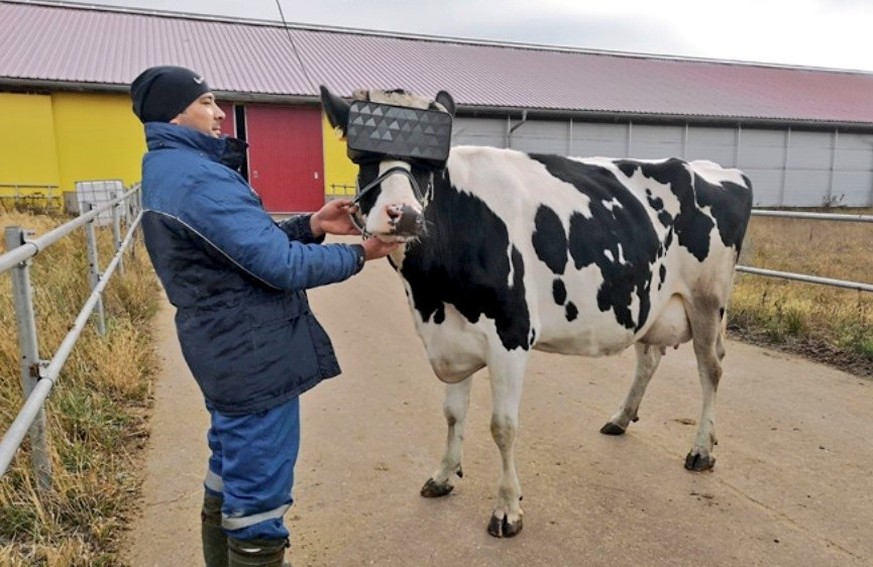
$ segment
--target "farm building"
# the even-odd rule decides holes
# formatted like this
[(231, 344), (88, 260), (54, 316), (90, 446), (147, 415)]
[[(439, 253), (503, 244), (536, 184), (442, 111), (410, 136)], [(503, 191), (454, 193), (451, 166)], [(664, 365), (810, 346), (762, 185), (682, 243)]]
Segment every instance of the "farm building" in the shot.
[(357, 88), (402, 88), (432, 97), (438, 90), (450, 91), (459, 107), (454, 126), (453, 144), (479, 144), (579, 156), (708, 159), (746, 171), (756, 188), (755, 206), (873, 206), (873, 73), (683, 58), (344, 29), (92, 6), (70, 2), (0, 2), (0, 112), (8, 128), (0, 143), (0, 195), (29, 192), (58, 194), (73, 191), (77, 181), (120, 178), (126, 185), (138, 181), (141, 156), (145, 149), (141, 126), (131, 112), (127, 89), (131, 80), (147, 66), (162, 64), (186, 65), (204, 74), (226, 111), (225, 131), (250, 143), (244, 174), (263, 198), (267, 209), (277, 213), (315, 210), (330, 196), (354, 193), (354, 168), (322, 115), (317, 94), (320, 83), (347, 97)]

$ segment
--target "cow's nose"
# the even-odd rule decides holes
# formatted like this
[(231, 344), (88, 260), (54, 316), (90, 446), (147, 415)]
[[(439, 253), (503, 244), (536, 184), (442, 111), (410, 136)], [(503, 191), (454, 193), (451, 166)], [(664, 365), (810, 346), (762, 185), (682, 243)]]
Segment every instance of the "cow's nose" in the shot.
[(395, 234), (406, 236), (416, 235), (419, 233), (423, 223), (422, 213), (407, 205), (400, 207), (388, 207), (388, 213), (395, 230)]

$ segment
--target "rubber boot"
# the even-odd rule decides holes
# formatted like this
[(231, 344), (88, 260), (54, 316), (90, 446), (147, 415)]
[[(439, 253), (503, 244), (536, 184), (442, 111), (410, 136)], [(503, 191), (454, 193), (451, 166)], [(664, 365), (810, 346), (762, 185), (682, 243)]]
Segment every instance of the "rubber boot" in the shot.
[(201, 516), (201, 534), (203, 554), (206, 567), (228, 567), (228, 556), (227, 537), (221, 526), (221, 509), (223, 501), (222, 497), (205, 493)]
[(240, 540), (229, 536), (228, 541), (228, 567), (290, 567), (289, 564), (284, 563), (285, 551), (289, 544), (287, 539), (270, 539)]

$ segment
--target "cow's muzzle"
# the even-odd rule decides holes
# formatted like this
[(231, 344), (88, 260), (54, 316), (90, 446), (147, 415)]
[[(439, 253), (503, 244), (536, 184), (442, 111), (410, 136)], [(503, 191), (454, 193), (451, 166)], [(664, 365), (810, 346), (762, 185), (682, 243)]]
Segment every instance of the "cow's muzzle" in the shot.
[(422, 213), (414, 208), (407, 205), (399, 206), (389, 206), (387, 212), (395, 235), (405, 237), (417, 236), (420, 233), (424, 223)]
[[(352, 221), (355, 225), (365, 236), (369, 234), (365, 227), (366, 219), (361, 213), (359, 205), (364, 196), (378, 186), (391, 175), (399, 174), (407, 177), (415, 199), (422, 208), (431, 200), (433, 188), (433, 178), (432, 173), (425, 193), (423, 194), (415, 177), (405, 168), (397, 166), (389, 169), (362, 188), (358, 186), (357, 194), (353, 202), (355, 212), (351, 216)], [(389, 234), (400, 237), (407, 238), (419, 235), (424, 225), (423, 212), (408, 204), (388, 205), (385, 209), (388, 219)]]

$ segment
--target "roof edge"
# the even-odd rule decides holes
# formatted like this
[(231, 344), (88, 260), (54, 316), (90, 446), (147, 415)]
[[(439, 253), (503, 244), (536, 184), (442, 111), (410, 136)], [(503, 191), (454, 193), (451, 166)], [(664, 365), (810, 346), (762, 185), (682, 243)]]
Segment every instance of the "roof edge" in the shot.
[[(828, 129), (857, 132), (873, 133), (873, 124), (857, 122), (813, 120), (781, 118), (629, 112), (617, 110), (606, 111), (521, 107), (498, 107), (458, 104), (457, 112), (458, 116), (479, 117), (500, 117), (527, 114), (529, 118), (560, 119), (584, 119), (603, 122), (687, 123), (691, 124), (770, 128), (805, 127), (817, 130)], [(25, 91), (30, 89), (48, 91), (101, 93), (106, 94), (128, 94), (130, 85), (81, 82), (64, 82), (45, 80), (24, 80), (0, 78), (0, 88), (11, 87)], [(320, 105), (320, 95), (295, 94), (248, 93), (215, 89), (216, 98), (231, 102), (281, 104)]]

